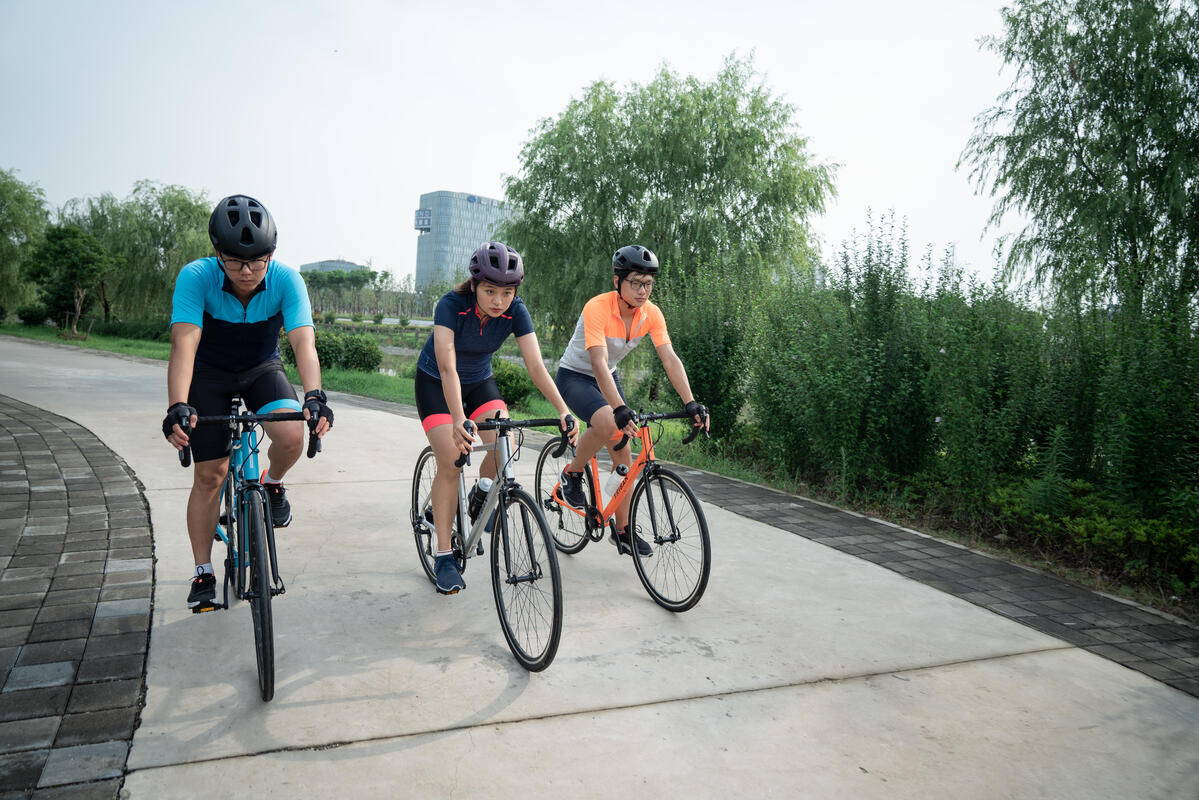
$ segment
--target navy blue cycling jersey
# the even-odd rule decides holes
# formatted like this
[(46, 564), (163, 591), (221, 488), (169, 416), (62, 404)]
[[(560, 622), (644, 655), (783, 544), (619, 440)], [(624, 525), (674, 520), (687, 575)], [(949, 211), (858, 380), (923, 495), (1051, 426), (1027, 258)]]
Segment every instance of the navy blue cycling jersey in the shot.
[(182, 322), (201, 326), (202, 332), (195, 359), (197, 363), (232, 372), (247, 370), (279, 355), (278, 338), (281, 326), (288, 331), (304, 326), (313, 327), (310, 303), (304, 281), (297, 271), (277, 261), (270, 261), (263, 280), (245, 305), (233, 294), (233, 287), (216, 257), (207, 257), (188, 263), (179, 273), (174, 290), (171, 323)]
[[(452, 291), (440, 298), (435, 308), (434, 325), (447, 327), (455, 332), (454, 341), (457, 374), (461, 383), (470, 384), (485, 380), (492, 375), (491, 358), (510, 333), (518, 337), (534, 332), (533, 324), (527, 308), (519, 297), (514, 298), (506, 313), (495, 319), (477, 310), (473, 294), (463, 295)], [(441, 378), (435, 354), (433, 336), (430, 335), (419, 356), (418, 369), (433, 377)]]

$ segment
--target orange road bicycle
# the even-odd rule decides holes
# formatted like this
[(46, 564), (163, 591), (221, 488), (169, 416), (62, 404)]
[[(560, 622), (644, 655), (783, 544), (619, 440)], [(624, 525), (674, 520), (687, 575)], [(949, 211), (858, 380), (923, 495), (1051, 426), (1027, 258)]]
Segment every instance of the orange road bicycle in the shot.
[[(683, 478), (654, 460), (654, 444), (661, 434), (661, 420), (693, 418), (686, 412), (635, 414), (640, 448), (612, 497), (605, 502), (597, 460), (593, 456), (584, 472), (584, 491), (590, 501), (584, 510), (568, 505), (559, 495), (559, 477), (563, 468), (574, 458), (574, 448), (558, 454), (558, 439), (548, 441), (539, 454), (535, 476), (537, 499), (546, 519), (556, 548), (566, 554), (577, 554), (591, 541), (600, 541), (608, 530), (616, 534), (615, 512), (631, 493), (629, 529), (650, 544), (652, 553), (642, 556), (634, 545), (632, 557), (638, 577), (653, 600), (670, 611), (681, 612), (690, 609), (703, 597), (712, 564), (708, 525), (695, 494)], [(683, 441), (690, 444), (702, 429), (695, 426)], [(615, 449), (621, 449), (629, 440), (625, 435)], [(655, 423), (657, 435), (651, 435), (650, 423)]]

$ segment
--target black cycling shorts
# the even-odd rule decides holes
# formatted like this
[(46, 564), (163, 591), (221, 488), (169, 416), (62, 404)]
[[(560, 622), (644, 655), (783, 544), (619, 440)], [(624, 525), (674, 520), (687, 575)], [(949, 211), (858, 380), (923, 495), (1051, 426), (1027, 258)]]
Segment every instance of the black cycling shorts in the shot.
[[(558, 368), (555, 380), (556, 385), (563, 399), (576, 418), (590, 425), (592, 416), (601, 408), (609, 404), (599, 388), (597, 378), (562, 367)], [(612, 376), (619, 394), (624, 401), (625, 394), (618, 374), (613, 371)]]
[[(281, 410), (300, 411), (301, 406), (279, 359), (271, 359), (243, 372), (232, 372), (196, 363), (187, 401), (199, 416), (228, 414), (234, 395), (240, 395), (247, 411), (263, 414)], [(190, 439), (193, 460), (198, 462), (228, 457), (231, 434), (228, 426), (215, 423), (201, 423), (193, 430)]]
[[(427, 374), (422, 369), (416, 369), (415, 394), (417, 409), (423, 428), (427, 432), (433, 428), (445, 424), (452, 424), (452, 418), (444, 394), (442, 381)], [(463, 404), (463, 412), (471, 420), (493, 415), (498, 408), (506, 412), (508, 408), (500, 393), (493, 376), (479, 382), (460, 385)]]

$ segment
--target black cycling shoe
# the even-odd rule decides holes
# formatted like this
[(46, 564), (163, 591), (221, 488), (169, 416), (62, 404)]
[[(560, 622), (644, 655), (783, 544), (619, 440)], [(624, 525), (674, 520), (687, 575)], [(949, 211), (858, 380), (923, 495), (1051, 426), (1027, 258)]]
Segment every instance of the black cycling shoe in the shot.
[[(610, 536), (611, 542), (616, 545), (620, 554), (625, 555), (632, 555), (632, 550), (630, 544), (630, 535), (627, 530)], [(650, 544), (637, 534), (633, 534), (632, 538), (641, 557), (651, 557), (653, 554), (653, 550)]]
[(436, 576), (435, 589), (442, 594), (454, 594), (465, 588), (465, 583), (457, 564), (455, 557), (451, 554), (435, 557), (434, 571)]
[(583, 472), (571, 473), (564, 469), (560, 475), (560, 496), (568, 504), (579, 509), (584, 509), (587, 501), (582, 485)]
[(214, 573), (204, 573), (193, 578), (187, 602), (188, 607), (195, 613), (199, 613), (215, 609), (216, 582)]
[(267, 492), (273, 526), (276, 529), (288, 526), (292, 520), (291, 508), (286, 496), (286, 491), (281, 483), (267, 483), (263, 485)]

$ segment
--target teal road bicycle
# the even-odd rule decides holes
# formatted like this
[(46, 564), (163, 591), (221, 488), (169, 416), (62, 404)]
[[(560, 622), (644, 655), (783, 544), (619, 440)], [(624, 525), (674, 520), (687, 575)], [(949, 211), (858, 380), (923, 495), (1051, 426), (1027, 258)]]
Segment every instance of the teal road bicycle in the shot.
[[(230, 463), (221, 492), (221, 513), (213, 536), (226, 546), (222, 601), (195, 607), (193, 614), (230, 608), (230, 599), (247, 601), (251, 609), (260, 693), (263, 701), (270, 701), (274, 696), (275, 680), (273, 637), (272, 598), (285, 593), (286, 588), (278, 572), (275, 538), (266, 491), (260, 481), (257, 427), (264, 422), (304, 420), (303, 412), (278, 412), (266, 414), (241, 413), (241, 398), (234, 397), (229, 414), (198, 417), (198, 423), (227, 424), (230, 431)], [(307, 455), (311, 459), (321, 449), (320, 440), (312, 432), (317, 421), (312, 419), (309, 423)], [(180, 462), (185, 468), (191, 464), (190, 447), (185, 447), (179, 453)]]

